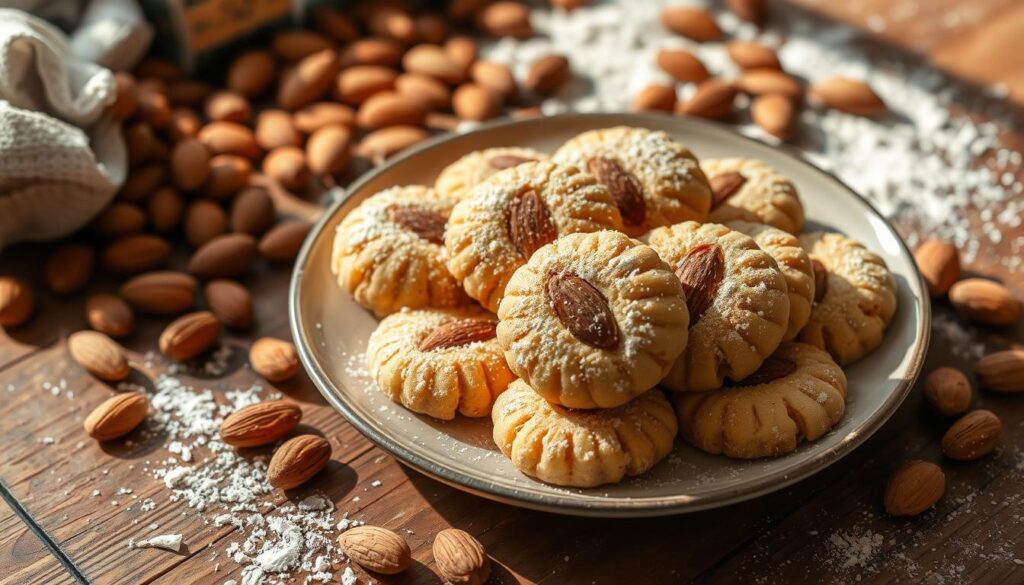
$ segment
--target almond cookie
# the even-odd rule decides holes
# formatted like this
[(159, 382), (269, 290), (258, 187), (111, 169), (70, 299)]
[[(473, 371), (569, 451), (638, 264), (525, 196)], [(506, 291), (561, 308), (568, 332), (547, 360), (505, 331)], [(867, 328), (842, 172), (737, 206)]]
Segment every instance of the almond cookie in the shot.
[(552, 161), (573, 166), (593, 175), (610, 190), (622, 214), (624, 231), (630, 235), (637, 236), (653, 228), (689, 220), (704, 221), (707, 217), (711, 200), (710, 186), (696, 159), (685, 146), (675, 141), (664, 132), (632, 127), (616, 127), (585, 132), (571, 139), (558, 149), (552, 157)]
[(795, 187), (790, 180), (762, 161), (750, 159), (731, 158), (727, 159), (715, 159), (702, 161), (701, 166), (711, 185), (713, 194), (709, 221), (721, 223), (738, 220), (767, 224), (795, 235), (802, 229), (804, 221), (803, 207)]
[(446, 221), (456, 201), (439, 196), (432, 189), (422, 186), (392, 187), (369, 197), (347, 215), (338, 227), (333, 244), (332, 269), (341, 287), (352, 295), (357, 302), (370, 309), (379, 317), (403, 308), (448, 307), (462, 305), (470, 302), (459, 284), (446, 268), (443, 243)]
[(787, 285), (790, 307), (788, 327), (782, 341), (793, 340), (809, 320), (812, 304), (814, 300), (814, 274), (810, 258), (796, 237), (779, 229), (764, 224), (736, 221), (725, 224), (731, 229), (751, 236), (761, 249), (767, 252), (775, 259)]
[(677, 394), (675, 399), (681, 433), (688, 442), (709, 453), (744, 459), (779, 456), (793, 451), (802, 439), (817, 440), (834, 426), (843, 415), (846, 390), (846, 375), (826, 352), (806, 344), (786, 342), (753, 374), (737, 384), (713, 392)]
[(512, 371), (549, 402), (572, 408), (608, 408), (619, 406), (654, 387), (666, 374), (686, 345), (688, 317), (683, 289), (668, 265), (649, 247), (618, 232), (604, 231), (595, 233), (567, 235), (538, 250), (526, 265), (515, 271), (499, 308), (498, 338)]
[(456, 412), (469, 417), (482, 417), (489, 414), (494, 399), (505, 390), (514, 377), (509, 370), (495, 337), (495, 317), (479, 309), (466, 307), (457, 309), (404, 310), (386, 317), (370, 337), (367, 348), (367, 361), (370, 372), (384, 393), (410, 410), (444, 420), (454, 419)]
[(659, 389), (652, 390), (617, 408), (598, 410), (572, 410), (548, 403), (521, 380), (515, 380), (496, 401), (492, 413), (494, 441), (503, 454), (510, 458), (514, 466), (525, 474), (555, 485), (579, 487), (589, 487), (621, 481), (625, 476), (636, 476), (648, 471), (671, 451), (678, 424), (670, 404)]
[(449, 255), (448, 268), (463, 285), (467, 293), (492, 312), (496, 311), (508, 281), (517, 268), (525, 264), (536, 250), (565, 234), (621, 228), (621, 216), (608, 190), (591, 176), (574, 168), (546, 162), (523, 163), (498, 173), (473, 189), (470, 196), (456, 205), (450, 217), (445, 242)]
[(488, 179), (499, 171), (525, 163), (546, 160), (549, 156), (533, 149), (514, 147), (500, 147), (471, 152), (464, 156), (441, 171), (435, 182), (435, 189), (439, 194), (460, 200), (468, 196), (472, 188)]
[(776, 350), (787, 330), (789, 319), (789, 300), (786, 282), (774, 259), (748, 236), (721, 225), (687, 222), (656, 229), (648, 235), (649, 243), (674, 270), (683, 286), (689, 311), (690, 325), (688, 344), (663, 382), (666, 387), (678, 391), (705, 391), (721, 387), (725, 378), (738, 381), (758, 370), (764, 359)]
[(864, 247), (861, 243), (837, 233), (814, 232), (800, 236), (800, 242), (808, 252), (816, 269), (816, 300), (808, 323), (799, 335), (798, 340), (825, 350), (841, 365), (847, 365), (861, 358), (879, 345), (896, 309), (897, 301), (894, 279), (882, 258)]

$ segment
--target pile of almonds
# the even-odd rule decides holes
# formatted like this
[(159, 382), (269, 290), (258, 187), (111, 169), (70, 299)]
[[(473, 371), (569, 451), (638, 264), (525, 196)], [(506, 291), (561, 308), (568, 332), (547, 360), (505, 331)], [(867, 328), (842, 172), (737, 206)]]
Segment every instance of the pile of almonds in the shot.
[[(960, 316), (973, 323), (998, 327), (1009, 326), (1019, 321), (1022, 315), (1021, 302), (1003, 285), (992, 280), (977, 278), (961, 278), (958, 250), (950, 243), (938, 240), (927, 240), (917, 247), (914, 256), (932, 299), (939, 302), (945, 297)], [(996, 414), (984, 409), (970, 410), (973, 396), (972, 385), (965, 373), (953, 367), (941, 367), (929, 373), (923, 382), (922, 395), (927, 405), (940, 417), (959, 417), (947, 430), (941, 440), (941, 449), (946, 458), (959, 461), (973, 461), (991, 453), (1001, 440), (1003, 424)], [(919, 514), (932, 507), (944, 494), (945, 477), (939, 465), (914, 459), (903, 464), (890, 476), (884, 497), (884, 506), (889, 515), (908, 516)], [(1024, 392), (1024, 350), (1018, 348), (991, 353), (982, 357), (975, 365), (975, 374), (982, 387), (998, 393)]]

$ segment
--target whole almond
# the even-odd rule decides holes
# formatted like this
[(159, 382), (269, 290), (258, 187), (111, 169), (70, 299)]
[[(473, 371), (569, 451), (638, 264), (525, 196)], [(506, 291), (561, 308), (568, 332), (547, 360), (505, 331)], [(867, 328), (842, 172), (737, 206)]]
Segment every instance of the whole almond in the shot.
[(271, 54), (263, 50), (256, 49), (243, 52), (233, 61), (227, 72), (226, 79), (226, 84), (229, 89), (242, 95), (253, 97), (266, 91), (274, 79), (276, 72), (276, 64)]
[(193, 109), (186, 107), (178, 107), (173, 110), (171, 120), (166, 130), (171, 140), (175, 142), (188, 138), (193, 138), (197, 136), (202, 124), (198, 114)]
[(310, 223), (300, 220), (286, 220), (273, 227), (265, 233), (258, 243), (258, 248), (260, 252), (266, 259), (274, 261), (290, 261), (296, 257), (305, 239), (312, 227)]
[(3, 275), (0, 279), (0, 326), (8, 327), (21, 325), (27, 321), (34, 311), (35, 305), (35, 295), (30, 285), (20, 278)]
[(313, 54), (303, 59), (288, 73), (284, 76), (280, 85), (277, 96), (277, 103), (286, 110), (295, 110), (319, 100), (327, 92), (339, 69), (339, 60), (337, 52), (332, 49), (328, 49)]
[(323, 35), (309, 30), (295, 29), (279, 32), (272, 38), (271, 47), (273, 53), (286, 62), (298, 62), (314, 54), (333, 49), (335, 44)]
[(950, 367), (941, 367), (931, 372), (925, 379), (922, 390), (922, 395), (933, 410), (943, 416), (950, 416), (963, 414), (970, 406), (972, 395), (970, 382), (961, 371)]
[(124, 137), (130, 166), (134, 167), (147, 162), (161, 161), (166, 160), (169, 155), (169, 148), (156, 134), (151, 126), (142, 122), (135, 122), (124, 126)]
[(727, 53), (732, 61), (739, 67), (743, 69), (781, 69), (781, 65), (776, 54), (772, 49), (753, 41), (746, 41), (734, 40), (726, 44)]
[(86, 432), (89, 436), (98, 441), (106, 441), (124, 436), (136, 428), (145, 419), (148, 409), (148, 400), (145, 395), (137, 392), (124, 392), (111, 397), (95, 408), (85, 419), (83, 425)]
[(398, 65), (404, 52), (404, 45), (392, 39), (376, 37), (370, 37), (357, 40), (349, 45), (342, 54), (341, 63), (346, 68), (355, 65), (376, 65), (388, 67), (394, 67)]
[(188, 272), (201, 279), (207, 279), (238, 276), (248, 271), (256, 255), (256, 241), (250, 234), (232, 233), (215, 237), (201, 246), (192, 256), (188, 263)]
[(278, 183), (288, 191), (302, 191), (308, 186), (310, 179), (310, 173), (307, 164), (304, 150), (296, 146), (281, 146), (270, 151), (264, 159), (262, 169), (264, 174)]
[(115, 202), (102, 211), (93, 221), (91, 225), (92, 231), (102, 238), (113, 239), (139, 232), (145, 226), (146, 215), (138, 206), (129, 203)]
[(118, 296), (106, 293), (95, 293), (88, 298), (85, 306), (87, 321), (91, 328), (101, 333), (114, 337), (123, 337), (131, 334), (135, 328), (135, 322), (134, 315), (129, 305)]
[(211, 158), (209, 174), (202, 193), (209, 197), (220, 199), (230, 197), (248, 184), (252, 171), (252, 166), (249, 160), (240, 156), (232, 155), (217, 155)]
[(221, 440), (230, 445), (243, 448), (256, 447), (273, 443), (287, 435), (298, 425), (302, 417), (301, 408), (296, 404), (280, 400), (273, 400), (249, 405), (236, 411), (225, 418), (220, 428)]
[(681, 283), (685, 294), (691, 326), (698, 322), (707, 309), (711, 306), (724, 277), (725, 266), (723, 253), (717, 244), (699, 244), (689, 251), (685, 257), (678, 263), (675, 272)]
[(741, 92), (756, 96), (772, 94), (781, 95), (793, 100), (798, 100), (802, 94), (801, 84), (797, 79), (776, 69), (766, 68), (752, 69), (744, 71), (736, 83), (736, 87)]
[(274, 223), (275, 211), (273, 201), (265, 188), (252, 186), (244, 190), (235, 198), (231, 210), (230, 222), (232, 231), (258, 236), (267, 230)]
[(473, 38), (466, 36), (454, 36), (445, 41), (444, 46), (445, 51), (451, 59), (461, 66), (464, 70), (468, 71), (473, 63), (477, 60), (478, 54), (478, 47), (476, 42)]
[(630, 110), (638, 112), (653, 111), (672, 112), (675, 107), (677, 99), (675, 88), (669, 85), (655, 83), (647, 86), (643, 89), (634, 97)]
[(396, 92), (388, 91), (375, 94), (363, 102), (356, 115), (356, 124), (363, 128), (374, 129), (388, 126), (401, 125), (418, 125), (422, 123), (426, 115), (426, 111), (421, 102)]
[(107, 245), (101, 256), (101, 264), (106, 271), (119, 275), (130, 275), (156, 268), (164, 264), (170, 256), (172, 249), (171, 244), (163, 238), (149, 234), (137, 234), (123, 237), (116, 240)]
[(210, 95), (206, 100), (204, 106), (204, 111), (206, 118), (212, 121), (227, 121), (245, 124), (250, 121), (252, 114), (252, 108), (247, 99), (239, 93), (228, 91), (219, 91)]
[(264, 378), (272, 382), (279, 382), (287, 380), (295, 376), (300, 366), (296, 350), (293, 344), (287, 341), (269, 337), (264, 337), (255, 341), (250, 348), (249, 356), (250, 364), (254, 370)]
[(369, 5), (365, 20), (367, 28), (374, 35), (387, 38), (391, 38), (404, 44), (412, 43), (416, 37), (416, 29), (413, 19), (407, 11), (395, 6), (381, 5)]
[(313, 24), (318, 30), (336, 41), (343, 43), (350, 43), (358, 39), (359, 33), (357, 27), (348, 16), (337, 9), (327, 6), (322, 6), (315, 9), (313, 16)]
[(452, 109), (461, 119), (475, 121), (483, 121), (495, 117), (499, 113), (500, 105), (497, 95), (481, 86), (474, 83), (465, 83), (457, 88), (452, 97)]
[(450, 322), (432, 331), (421, 340), (418, 345), (419, 351), (428, 352), (462, 347), (474, 343), (490, 340), (496, 338), (496, 322), (488, 320), (470, 319), (463, 319)]
[(757, 24), (761, 23), (765, 18), (767, 11), (765, 0), (727, 0), (726, 4), (735, 15), (744, 20)]
[(119, 72), (114, 74), (116, 90), (116, 97), (114, 103), (108, 106), (108, 111), (116, 120), (124, 120), (134, 115), (138, 105), (138, 101), (136, 93), (136, 85), (134, 77), (127, 73)]
[(340, 534), (338, 538), (339, 543), (346, 556), (365, 569), (377, 573), (388, 575), (398, 574), (408, 569), (412, 561), (410, 547), (402, 536), (392, 531), (379, 527), (365, 525), (350, 529)]
[(982, 386), (993, 391), (1011, 393), (1024, 392), (1024, 349), (1014, 349), (996, 352), (984, 356), (976, 363), (975, 372)]
[(227, 216), (220, 205), (212, 201), (200, 199), (192, 202), (187, 208), (185, 219), (185, 232), (186, 238), (190, 245), (197, 247), (226, 232), (228, 224)]
[(1022, 311), (1020, 302), (1009, 289), (997, 282), (991, 280), (979, 278), (968, 278), (954, 283), (948, 291), (949, 300), (960, 315), (971, 321), (991, 325), (1003, 326), (1013, 324), (1021, 318)]
[(712, 78), (698, 85), (694, 94), (687, 100), (677, 104), (676, 110), (678, 114), (714, 119), (720, 119), (729, 115), (733, 110), (733, 105), (737, 92), (735, 85), (728, 81), (716, 78)]
[(78, 291), (88, 283), (92, 276), (95, 264), (95, 253), (92, 247), (85, 244), (78, 244), (72, 243), (59, 246), (49, 257), (44, 268), (44, 279), (49, 289), (57, 294), (67, 294)]
[(359, 65), (344, 70), (338, 75), (334, 93), (337, 98), (344, 103), (356, 106), (361, 104), (374, 94), (394, 89), (396, 80), (399, 74), (393, 68), (375, 65)]
[(969, 461), (978, 459), (990, 453), (1001, 440), (1002, 432), (1002, 424), (999, 418), (989, 410), (975, 410), (966, 414), (955, 422), (947, 431), (943, 437), (941, 444), (943, 453), (949, 458), (962, 461)]
[(206, 125), (198, 132), (197, 139), (214, 155), (229, 154), (252, 159), (258, 158), (262, 152), (257, 143), (253, 132), (247, 127), (237, 123), (224, 121), (215, 121)]
[(179, 192), (172, 187), (164, 187), (152, 195), (148, 202), (147, 207), (150, 226), (153, 231), (160, 233), (168, 233), (174, 231), (182, 220), (185, 210), (185, 200)]
[(268, 482), (274, 487), (285, 490), (295, 488), (309, 480), (325, 467), (330, 459), (332, 449), (330, 443), (322, 437), (307, 434), (295, 437), (285, 442), (273, 455), (268, 466), (267, 473)]
[(714, 41), (721, 38), (722, 32), (712, 16), (707, 10), (695, 7), (674, 5), (663, 9), (660, 17), (663, 26), (672, 32), (698, 42)]
[(853, 114), (865, 116), (877, 116), (885, 113), (887, 108), (879, 96), (866, 83), (848, 78), (842, 77), (834, 77), (812, 84), (809, 93), (809, 99), (814, 103), (830, 108)]
[(469, 20), (479, 12), (490, 0), (449, 0), (446, 4), (446, 14), (450, 20), (460, 23)]
[(409, 49), (402, 58), (402, 66), (408, 72), (424, 75), (431, 77), (450, 85), (457, 85), (465, 79), (466, 69), (450, 57), (442, 46), (430, 44), (420, 44)]
[(683, 49), (662, 49), (657, 53), (656, 62), (659, 67), (680, 82), (701, 82), (709, 78), (708, 71), (700, 60), (690, 52)]
[(415, 205), (392, 206), (388, 211), (390, 220), (404, 229), (414, 233), (421, 238), (437, 245), (443, 245), (443, 239), (447, 221), (447, 217), (434, 210)]
[(472, 81), (505, 99), (511, 99), (517, 92), (515, 79), (511, 71), (506, 65), (494, 61), (478, 60), (471, 65), (469, 73)]
[(945, 476), (941, 469), (933, 463), (919, 460), (912, 460), (904, 463), (892, 473), (886, 486), (883, 501), (886, 512), (893, 516), (914, 516), (922, 513), (935, 505), (945, 492)]
[(170, 120), (171, 110), (171, 104), (161, 83), (148, 83), (144, 81), (136, 84), (137, 105), (136, 116), (155, 128), (164, 128)]
[(355, 123), (355, 112), (346, 105), (330, 102), (319, 102), (305, 107), (295, 112), (293, 116), (293, 123), (298, 131), (308, 135), (328, 125), (337, 125), (347, 128), (352, 128)]
[(453, 528), (448, 528), (437, 533), (432, 548), (433, 555), (438, 572), (447, 582), (465, 585), (481, 585), (486, 582), (490, 575), (491, 569), (490, 562), (481, 543), (467, 532)]
[(712, 203), (711, 208), (715, 209), (726, 201), (733, 195), (739, 191), (742, 186), (746, 183), (746, 177), (737, 172), (726, 172), (709, 178), (709, 183), (712, 193)]
[(299, 146), (302, 142), (302, 138), (292, 121), (292, 117), (288, 112), (278, 109), (266, 109), (261, 112), (257, 118), (255, 136), (258, 145), (265, 150), (270, 150), (283, 146)]
[(222, 324), (230, 328), (240, 330), (248, 329), (251, 324), (253, 316), (252, 301), (250, 294), (242, 285), (234, 281), (225, 279), (215, 279), (206, 284), (203, 292), (209, 309)]
[(179, 361), (184, 361), (195, 357), (207, 350), (216, 342), (220, 332), (221, 325), (213, 313), (209, 311), (200, 311), (181, 316), (166, 326), (159, 338), (159, 349), (168, 358)]
[(168, 174), (167, 169), (163, 164), (153, 163), (132, 170), (118, 193), (118, 198), (123, 201), (135, 202), (144, 200), (155, 190), (167, 182)]
[(526, 38), (533, 34), (528, 7), (521, 3), (509, 1), (499, 1), (484, 7), (476, 14), (476, 25), (481, 31), (492, 36), (503, 37)]
[(608, 157), (595, 157), (587, 160), (587, 169), (599, 182), (608, 188), (619, 209), (625, 224), (635, 226), (641, 225), (646, 217), (646, 205), (643, 195), (643, 189), (637, 177), (622, 167), (615, 159)]
[(350, 157), (351, 139), (351, 133), (345, 127), (335, 124), (325, 126), (319, 129), (312, 134), (307, 142), (305, 151), (307, 165), (314, 174), (321, 175), (333, 175), (343, 172), (348, 166)]
[(137, 309), (151, 313), (169, 315), (181, 313), (193, 307), (195, 303), (197, 284), (193, 277), (185, 273), (172, 271), (158, 271), (139, 275), (129, 280), (122, 285), (119, 291), (120, 296)]
[(524, 85), (529, 91), (542, 95), (549, 95), (557, 91), (569, 78), (571, 73), (569, 61), (564, 56), (551, 54), (541, 57), (532, 63), (527, 73)]
[(575, 337), (584, 344), (600, 349), (611, 349), (618, 346), (621, 338), (619, 327), (604, 295), (585, 279), (574, 274), (568, 272), (549, 275), (545, 287), (546, 297), (562, 325)]
[(932, 298), (937, 298), (946, 295), (950, 288), (960, 278), (960, 264), (958, 251), (954, 245), (946, 241), (932, 239), (922, 242), (914, 252), (914, 257), (918, 267), (927, 284), (929, 292)]
[(125, 379), (131, 371), (122, 347), (108, 336), (97, 331), (84, 330), (73, 333), (68, 338), (67, 344), (70, 355), (78, 364), (100, 379), (109, 382), (116, 382)]
[(435, 78), (415, 73), (403, 73), (395, 81), (395, 90), (400, 94), (419, 101), (426, 110), (445, 110), (451, 106), (452, 93), (447, 85)]
[(536, 250), (554, 241), (557, 237), (557, 229), (546, 204), (537, 192), (531, 189), (522, 194), (512, 203), (509, 214), (508, 231), (510, 239), (524, 259), (528, 260)]
[(783, 95), (775, 94), (767, 94), (756, 97), (751, 107), (751, 118), (766, 132), (781, 139), (787, 139), (791, 134), (794, 120), (796, 113), (792, 100)]
[(384, 128), (367, 134), (354, 149), (357, 154), (376, 163), (381, 162), (394, 154), (425, 140), (430, 135), (420, 127), (403, 125)]

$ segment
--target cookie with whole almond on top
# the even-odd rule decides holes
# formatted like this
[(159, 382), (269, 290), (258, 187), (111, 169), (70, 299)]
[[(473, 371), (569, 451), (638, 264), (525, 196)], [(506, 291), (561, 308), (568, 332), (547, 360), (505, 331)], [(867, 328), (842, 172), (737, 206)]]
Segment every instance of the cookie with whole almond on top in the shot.
[(459, 200), (467, 197), (474, 187), (501, 171), (524, 163), (548, 160), (548, 155), (532, 149), (519, 147), (497, 147), (469, 153), (443, 169), (436, 179), (434, 187), (439, 194)]
[(731, 158), (727, 159), (704, 159), (700, 166), (708, 178), (713, 192), (709, 221), (719, 223), (725, 223), (738, 220), (766, 224), (795, 235), (800, 234), (804, 221), (804, 212), (797, 190), (790, 180), (762, 161), (752, 159)]
[(711, 204), (711, 188), (696, 159), (684, 145), (675, 141), (665, 132), (624, 126), (585, 132), (569, 140), (552, 155), (553, 162), (570, 165), (594, 175), (598, 181), (608, 187), (618, 206), (623, 220), (623, 232), (637, 237), (653, 228), (690, 220), (705, 221)]

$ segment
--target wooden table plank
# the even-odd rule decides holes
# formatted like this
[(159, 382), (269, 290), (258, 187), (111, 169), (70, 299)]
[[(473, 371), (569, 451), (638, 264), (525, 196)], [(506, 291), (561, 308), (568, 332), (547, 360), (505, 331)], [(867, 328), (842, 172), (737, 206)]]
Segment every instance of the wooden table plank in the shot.
[(0, 585), (13, 585), (21, 583), (38, 582), (51, 583), (55, 585), (69, 585), (77, 583), (73, 576), (65, 569), (42, 540), (22, 520), (4, 500), (0, 498)]

